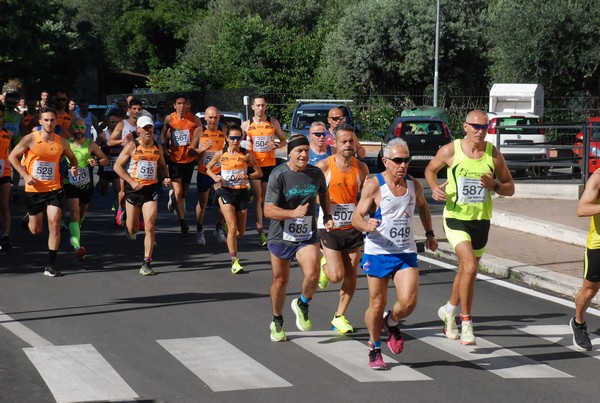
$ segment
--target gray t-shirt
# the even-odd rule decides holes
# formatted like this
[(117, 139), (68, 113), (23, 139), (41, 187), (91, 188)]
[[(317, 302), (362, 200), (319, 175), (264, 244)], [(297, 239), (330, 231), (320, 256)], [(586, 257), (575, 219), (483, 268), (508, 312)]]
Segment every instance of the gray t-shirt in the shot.
[(270, 174), (265, 200), (265, 204), (274, 204), (283, 209), (293, 210), (302, 204), (310, 203), (306, 217), (293, 220), (271, 220), (268, 236), (268, 242), (277, 244), (296, 245), (303, 243), (317, 243), (317, 229), (318, 205), (317, 195), (326, 192), (327, 188), (325, 177), (322, 171), (318, 168), (310, 164), (301, 172), (292, 171), (285, 162), (277, 167)]

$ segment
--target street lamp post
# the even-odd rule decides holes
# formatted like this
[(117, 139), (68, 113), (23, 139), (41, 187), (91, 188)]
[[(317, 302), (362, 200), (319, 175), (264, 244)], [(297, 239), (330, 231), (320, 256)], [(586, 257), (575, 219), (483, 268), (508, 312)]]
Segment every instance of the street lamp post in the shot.
[(440, 0), (437, 0), (436, 22), (435, 45), (435, 55), (434, 78), (434, 83), (433, 106), (437, 108), (438, 98), (438, 89), (439, 73), (438, 69), (439, 49), (439, 39), (440, 17)]

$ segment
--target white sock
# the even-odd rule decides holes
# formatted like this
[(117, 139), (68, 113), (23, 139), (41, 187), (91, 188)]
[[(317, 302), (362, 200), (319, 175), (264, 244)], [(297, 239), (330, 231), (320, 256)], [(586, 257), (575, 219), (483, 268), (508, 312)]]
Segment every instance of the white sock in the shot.
[(458, 307), (451, 304), (448, 301), (445, 307), (446, 313), (455, 316), (456, 314), (456, 308)]
[(387, 318), (387, 325), (393, 327), (393, 326), (397, 326), (398, 324), (398, 322), (393, 322), (391, 319), (391, 313), (390, 313)]

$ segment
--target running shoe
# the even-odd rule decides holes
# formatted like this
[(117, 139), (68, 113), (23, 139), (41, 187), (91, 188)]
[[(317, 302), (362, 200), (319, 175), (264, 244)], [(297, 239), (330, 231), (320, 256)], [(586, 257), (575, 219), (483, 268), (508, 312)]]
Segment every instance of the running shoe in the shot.
[(180, 229), (182, 234), (188, 234), (189, 232), (189, 227), (185, 222), (181, 222), (180, 225)]
[(46, 276), (54, 277), (58, 277), (62, 276), (62, 273), (58, 271), (54, 265), (49, 265), (44, 268), (44, 273), (42, 273)]
[(240, 263), (238, 258), (235, 258), (235, 259), (232, 264), (231, 269), (232, 274), (236, 274), (243, 273), (244, 271), (244, 270)]
[(265, 247), (267, 244), (267, 237), (265, 233), (264, 232), (260, 232), (262, 233), (259, 233), (259, 240), (260, 246)]
[[(473, 331), (473, 327), (472, 322), (468, 323), (463, 322), (461, 325), (461, 331), (460, 344), (463, 345), (476, 345), (476, 340)], [(462, 314), (461, 316), (461, 321), (462, 319)]]
[(444, 323), (443, 331), (447, 338), (454, 340), (459, 339), (459, 334), (454, 315), (446, 313), (445, 304), (438, 309), (438, 316)]
[(196, 236), (196, 242), (197, 244), (202, 246), (206, 245), (206, 241), (203, 230), (198, 230)]
[(271, 341), (276, 342), (286, 341), (287, 339), (284, 329), (284, 327), (283, 322), (280, 322), (272, 321), (270, 325), (271, 334), (270, 335)]
[(124, 214), (124, 209), (123, 211), (120, 207), (117, 211), (115, 218), (115, 221), (118, 226), (124, 226), (125, 221)]
[(12, 248), (12, 244), (8, 235), (3, 235), (1, 239), (0, 240), (0, 250), (7, 251), (11, 249)]
[(576, 324), (574, 317), (570, 321), (570, 325), (573, 335), (573, 345), (576, 350), (581, 351), (592, 351), (592, 344), (587, 331), (587, 324)]
[(327, 263), (326, 260), (325, 256), (322, 256), (321, 260), (320, 261), (320, 271), (318, 285), (319, 289), (323, 290), (327, 289), (329, 284), (329, 280), (325, 272), (324, 271), (323, 266)]
[(80, 246), (76, 248), (75, 252), (77, 261), (83, 261), (85, 257), (86, 253), (86, 251), (84, 247), (82, 246)]
[(169, 192), (168, 199), (167, 208), (169, 212), (175, 212), (176, 206), (176, 202), (175, 193), (173, 189), (172, 188)]
[(299, 298), (294, 298), (291, 303), (291, 307), (296, 317), (296, 325), (299, 330), (304, 331), (310, 331), (312, 328), (312, 323), (310, 319), (308, 309), (308, 305), (299, 303), (301, 302)]
[(336, 317), (334, 313), (334, 316), (331, 322), (332, 326), (332, 330), (334, 330), (340, 333), (346, 334), (347, 333), (352, 333), (354, 332), (354, 328), (350, 325), (348, 321), (345, 317), (346, 316), (342, 315)]
[(151, 276), (155, 274), (156, 273), (152, 270), (150, 262), (144, 261), (139, 271), (139, 273), (143, 275), (144, 276)]
[(398, 354), (403, 351), (403, 347), (404, 341), (398, 325), (393, 326), (389, 326), (387, 322), (388, 318), (392, 311), (388, 311), (384, 314), (383, 321), (383, 329), (387, 332), (388, 336), (386, 343), (388, 347), (393, 354)]
[(373, 346), (371, 342), (369, 342), (370, 349), (369, 354), (369, 365), (371, 369), (376, 370), (383, 370), (387, 369), (387, 366), (383, 360), (381, 350), (380, 348), (373, 348)]
[(227, 240), (227, 236), (223, 230), (223, 229), (219, 228), (221, 229), (215, 229), (213, 233), (216, 238), (217, 238), (219, 242), (225, 243)]

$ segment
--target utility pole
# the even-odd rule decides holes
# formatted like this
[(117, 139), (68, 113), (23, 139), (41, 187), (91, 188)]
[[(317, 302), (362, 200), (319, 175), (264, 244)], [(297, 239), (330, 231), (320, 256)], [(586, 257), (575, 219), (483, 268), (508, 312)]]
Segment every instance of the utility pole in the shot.
[(439, 73), (438, 69), (439, 49), (439, 40), (440, 18), (440, 0), (437, 0), (436, 22), (435, 45), (435, 55), (434, 78), (434, 83), (433, 106), (437, 108), (438, 100), (438, 91)]

